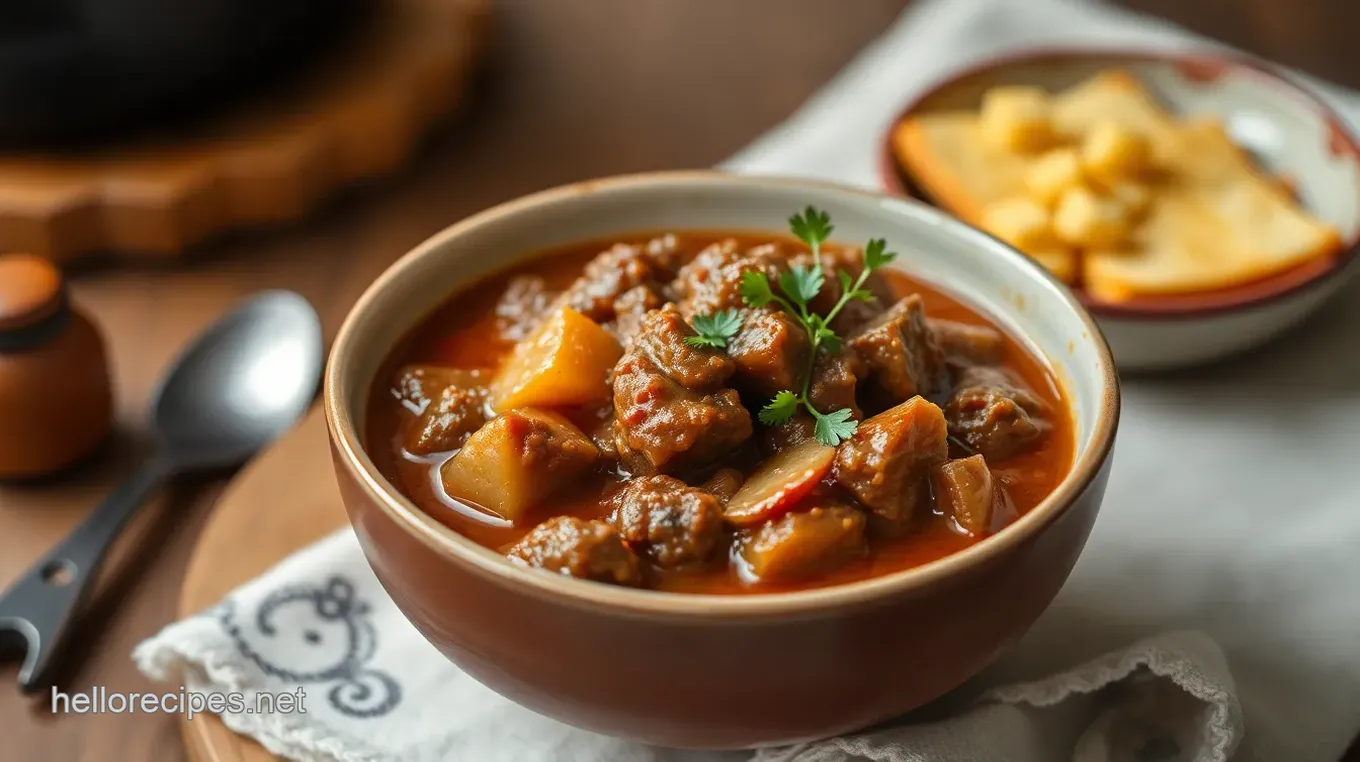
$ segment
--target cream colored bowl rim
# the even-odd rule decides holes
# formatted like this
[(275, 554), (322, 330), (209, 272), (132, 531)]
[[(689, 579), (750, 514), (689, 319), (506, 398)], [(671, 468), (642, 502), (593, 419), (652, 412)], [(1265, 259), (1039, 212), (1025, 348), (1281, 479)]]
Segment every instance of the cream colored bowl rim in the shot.
[[(502, 555), (475, 543), (422, 511), (387, 482), (364, 450), (358, 434), (356, 415), (341, 399), (347, 374), (352, 374), (353, 358), (366, 349), (356, 345), (356, 326), (372, 317), (377, 295), (390, 288), (399, 273), (473, 229), (510, 215), (529, 214), (577, 196), (605, 190), (615, 192), (668, 187), (697, 190), (716, 182), (745, 188), (755, 195), (770, 187), (799, 187), (840, 196), (845, 203), (885, 205), (950, 230), (970, 244), (991, 249), (1037, 277), (1057, 283), (1047, 271), (1018, 252), (938, 210), (915, 201), (823, 181), (747, 176), (714, 171), (669, 171), (625, 175), (570, 184), (525, 196), (477, 213), (438, 232), (393, 264), (369, 286), (348, 314), (335, 339), (327, 365), (323, 403), (332, 443), (340, 454), (336, 466), (347, 469), (372, 503), (397, 525), (438, 554), (489, 579), (553, 601), (635, 615), (734, 618), (817, 613), (875, 601), (922, 588), (963, 573), (1039, 535), (1087, 491), (1110, 456), (1120, 411), (1119, 382), (1110, 349), (1093, 318), (1065, 288), (1058, 289), (1065, 307), (1077, 315), (1096, 344), (1102, 398), (1091, 441), (1058, 487), (1041, 503), (1001, 531), (965, 549), (923, 565), (851, 583), (800, 591), (739, 595), (673, 593), (621, 587), (546, 573), (508, 563)], [(1002, 314), (1012, 311), (1004, 302), (987, 305)], [(438, 585), (441, 580), (428, 580), (423, 584)]]

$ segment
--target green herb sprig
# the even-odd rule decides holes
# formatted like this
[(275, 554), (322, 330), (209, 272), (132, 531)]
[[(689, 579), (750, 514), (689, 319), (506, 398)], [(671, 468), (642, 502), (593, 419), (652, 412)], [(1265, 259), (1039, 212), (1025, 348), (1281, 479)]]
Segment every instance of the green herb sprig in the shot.
[(884, 239), (870, 239), (863, 252), (864, 266), (857, 278), (837, 269), (836, 275), (841, 287), (840, 299), (825, 316), (813, 312), (809, 306), (825, 285), (820, 248), (834, 229), (827, 214), (810, 206), (804, 212), (792, 216), (789, 221), (792, 232), (810, 248), (813, 266), (796, 265), (779, 278), (779, 293), (775, 293), (764, 272), (747, 271), (739, 284), (739, 291), (746, 305), (757, 308), (774, 304), (798, 320), (809, 337), (811, 348), (800, 391), (782, 390), (758, 413), (759, 420), (767, 425), (782, 425), (791, 420), (801, 406), (814, 417), (814, 438), (828, 446), (835, 446), (855, 433), (858, 425), (850, 408), (843, 408), (825, 413), (817, 410), (808, 399), (813, 373), (820, 351), (832, 353), (840, 350), (841, 340), (829, 326), (850, 300), (873, 301), (875, 296), (863, 287), (870, 273), (892, 261), (896, 255), (888, 251)]
[(723, 310), (711, 315), (696, 315), (693, 320), (693, 327), (697, 335), (686, 337), (685, 342), (691, 346), (698, 347), (708, 347), (722, 349), (726, 348), (726, 342), (735, 335), (742, 325), (742, 318), (737, 310)]

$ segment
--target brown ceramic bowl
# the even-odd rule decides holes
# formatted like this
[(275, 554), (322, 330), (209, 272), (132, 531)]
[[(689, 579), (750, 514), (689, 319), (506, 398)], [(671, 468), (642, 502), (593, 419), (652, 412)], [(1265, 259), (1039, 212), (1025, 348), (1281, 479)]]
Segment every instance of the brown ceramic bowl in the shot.
[[(1118, 415), (1119, 393), (1112, 358), (1095, 324), (1067, 290), (1019, 253), (923, 204), (824, 184), (699, 173), (657, 173), (585, 183), (540, 193), (475, 215), (441, 232), (393, 265), (360, 299), (337, 335), (326, 376), (325, 406), (338, 479), (347, 510), (370, 564), (400, 609), (431, 642), (471, 676), (530, 709), (583, 728), (668, 747), (733, 748), (798, 741), (847, 732), (911, 710), (945, 693), (982, 669), (1024, 633), (1062, 587), (1086, 540), (1104, 495)], [(621, 588), (525, 569), (466, 539), (418, 509), (381, 475), (363, 448), (364, 404), (381, 362), (398, 340), (436, 306), (494, 271), (554, 246), (660, 229), (782, 229), (789, 212), (811, 204), (828, 211), (845, 241), (883, 235), (900, 254), (901, 266), (969, 301), (1048, 358), (1070, 401), (1077, 428), (1077, 456), (1069, 475), (1049, 498), (1003, 531), (947, 558), (913, 569), (843, 586), (791, 593), (742, 596), (686, 595)]]
[(1165, 370), (1206, 363), (1257, 346), (1302, 321), (1336, 293), (1350, 274), (1360, 269), (1360, 144), (1338, 115), (1312, 93), (1256, 61), (1227, 54), (1068, 48), (1041, 48), (1012, 53), (975, 64), (938, 81), (907, 103), (882, 136), (878, 147), (880, 182), (885, 190), (937, 202), (895, 156), (892, 137), (898, 123), (908, 117), (933, 112), (979, 108), (984, 92), (997, 85), (1026, 84), (1060, 92), (1102, 71), (1121, 69), (1137, 77), (1170, 112), (1177, 115), (1212, 115), (1222, 120), (1229, 133), (1268, 171), (1288, 180), (1301, 202), (1312, 214), (1338, 229), (1344, 243), (1336, 254), (1245, 284), (1225, 289), (1137, 299), (1118, 303), (1104, 302), (1078, 288), (1078, 297), (1101, 323), (1122, 370)]

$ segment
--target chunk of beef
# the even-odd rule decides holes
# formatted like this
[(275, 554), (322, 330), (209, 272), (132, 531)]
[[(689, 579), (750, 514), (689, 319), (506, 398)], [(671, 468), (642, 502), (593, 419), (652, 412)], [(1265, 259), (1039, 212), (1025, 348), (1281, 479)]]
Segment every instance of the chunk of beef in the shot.
[(663, 308), (646, 314), (629, 351), (649, 357), (663, 372), (677, 383), (693, 391), (711, 390), (724, 384), (735, 373), (735, 363), (726, 354), (712, 348), (691, 346), (685, 339), (696, 334), (672, 304)]
[(998, 331), (990, 327), (937, 318), (927, 318), (927, 324), (942, 350), (947, 362), (953, 366), (966, 368), (975, 365), (994, 365), (1001, 362), (1004, 356), (1005, 342), (1003, 335)]
[(621, 454), (628, 467), (638, 473), (669, 473), (710, 463), (748, 439), (752, 431), (751, 419), (735, 390), (721, 386), (735, 371), (732, 361), (716, 349), (689, 346), (683, 339), (694, 334), (671, 304), (665, 308), (646, 313), (638, 335), (614, 370), (613, 387)]
[(447, 452), (460, 447), (470, 435), (486, 422), (487, 379), (478, 371), (463, 371), (461, 377), (445, 386), (406, 430), (404, 446), (407, 452), (422, 456), (437, 452)]
[(639, 285), (625, 292), (615, 301), (615, 318), (613, 323), (607, 326), (625, 347), (640, 331), (642, 318), (648, 312), (661, 307), (668, 302), (652, 285)]
[(497, 304), (495, 312), (497, 331), (501, 338), (508, 341), (518, 341), (528, 336), (542, 321), (555, 295), (548, 290), (545, 279), (535, 275), (522, 275), (512, 278)]
[(750, 577), (763, 581), (794, 579), (827, 571), (846, 561), (863, 555), (865, 551), (865, 515), (854, 507), (834, 501), (826, 500), (809, 510), (788, 513), (740, 535), (739, 551)]
[(672, 380), (648, 356), (629, 353), (615, 369), (614, 386), (619, 455), (626, 468), (635, 473), (673, 473), (711, 463), (744, 442), (752, 433), (751, 418), (734, 389), (721, 389), (708, 393), (692, 391)]
[(771, 426), (761, 425), (760, 430), (759, 444), (762, 452), (768, 456), (797, 445), (814, 437), (815, 422), (811, 416), (804, 412), (799, 411), (785, 424)]
[(608, 499), (613, 508), (607, 519), (633, 548), (643, 550), (659, 567), (670, 568), (704, 563), (712, 558), (721, 540), (723, 528), (721, 502), (713, 495), (689, 486), (675, 478), (663, 475), (630, 479)]
[(798, 321), (783, 311), (762, 309), (758, 310), (745, 310), (742, 326), (734, 336), (727, 341), (726, 353), (733, 360), (736, 369), (733, 384), (744, 393), (759, 400), (769, 400), (780, 390), (799, 389), (809, 361), (810, 343), (806, 332)]
[(598, 255), (585, 266), (583, 273), (563, 295), (565, 304), (602, 325), (616, 318), (616, 301), (625, 293), (639, 286), (651, 286), (657, 293), (661, 293), (665, 285), (673, 276), (679, 256), (673, 249), (663, 245), (639, 245), (619, 243)]
[(674, 234), (667, 233), (650, 240), (644, 245), (644, 254), (650, 262), (658, 268), (660, 272), (673, 276), (686, 261), (692, 249), (686, 245), (685, 240)]
[(709, 493), (718, 498), (723, 505), (727, 504), (740, 488), (745, 480), (744, 475), (738, 470), (731, 468), (723, 468), (714, 473), (700, 488), (705, 492)]
[(507, 556), (513, 563), (579, 578), (628, 586), (638, 586), (642, 582), (638, 558), (626, 545), (614, 527), (602, 521), (588, 521), (566, 515), (549, 519), (538, 525), (507, 551)]
[(765, 274), (771, 284), (776, 284), (787, 263), (787, 255), (777, 246), (759, 246), (743, 251), (735, 239), (727, 239), (706, 247), (690, 262), (681, 268), (672, 288), (678, 298), (682, 314), (691, 319), (695, 315), (709, 315), (725, 309), (736, 309), (745, 307), (739, 288), (742, 277), (748, 272), (760, 272)]
[(815, 365), (809, 390), (809, 400), (818, 411), (826, 413), (846, 407), (852, 410), (854, 420), (861, 420), (863, 415), (857, 403), (856, 392), (859, 378), (866, 374), (866, 364), (853, 349), (846, 348), (834, 354), (822, 353)]
[(835, 481), (874, 513), (883, 529), (891, 531), (904, 527), (925, 503), (928, 495), (927, 477), (933, 467), (945, 462), (948, 456), (947, 426), (940, 408), (919, 396), (863, 421), (855, 433), (839, 446), (833, 471)]
[(964, 533), (976, 537), (984, 536), (990, 532), (998, 495), (991, 473), (982, 455), (974, 455), (967, 458), (955, 460), (936, 466), (932, 474), (938, 508), (952, 519), (954, 524)]
[(914, 294), (900, 300), (888, 310), (856, 331), (846, 343), (866, 362), (871, 382), (894, 403), (905, 401), (916, 395), (930, 395), (944, 384), (944, 358), (940, 348), (928, 327), (921, 296)]
[(1049, 430), (1049, 423), (1043, 419), (1048, 408), (1039, 397), (1002, 369), (980, 366), (966, 369), (960, 376), (954, 392), (944, 409), (950, 432), (975, 452), (982, 454), (990, 461), (1004, 460), (1033, 445)]
[(420, 416), (432, 401), (437, 398), (441, 391), (449, 385), (479, 386), (487, 382), (481, 371), (420, 364), (406, 365), (398, 371), (395, 383), (390, 391), (392, 395), (406, 410), (415, 415)]

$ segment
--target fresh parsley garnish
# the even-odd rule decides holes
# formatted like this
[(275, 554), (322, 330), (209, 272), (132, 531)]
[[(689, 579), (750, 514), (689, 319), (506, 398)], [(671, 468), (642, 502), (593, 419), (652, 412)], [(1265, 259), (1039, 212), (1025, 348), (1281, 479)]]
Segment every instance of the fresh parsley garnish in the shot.
[(737, 310), (723, 310), (710, 315), (696, 315), (693, 320), (693, 327), (698, 335), (686, 337), (685, 342), (691, 346), (698, 347), (726, 348), (726, 341), (736, 334), (742, 324), (742, 318)]
[(796, 412), (800, 403), (799, 397), (789, 390), (784, 390), (777, 393), (774, 399), (759, 412), (758, 419), (766, 425), (781, 425), (787, 423)]
[[(870, 273), (892, 261), (896, 255), (888, 251), (884, 239), (874, 239), (868, 242), (863, 253), (864, 267), (855, 279), (846, 272), (838, 270), (836, 276), (841, 288), (840, 299), (825, 316), (812, 312), (809, 305), (825, 285), (821, 256), (821, 244), (825, 242), (834, 228), (828, 214), (810, 206), (801, 213), (793, 215), (789, 221), (792, 232), (809, 247), (813, 266), (797, 265), (780, 276), (777, 294), (764, 273), (756, 271), (745, 272), (739, 284), (739, 292), (747, 305), (758, 309), (773, 303), (798, 320), (808, 335), (811, 345), (809, 364), (804, 374), (801, 391), (781, 390), (758, 414), (759, 421), (767, 425), (782, 425), (791, 420), (801, 406), (814, 417), (814, 438), (828, 446), (835, 446), (855, 433), (858, 425), (850, 408), (843, 408), (826, 413), (819, 412), (808, 399), (813, 371), (820, 351), (831, 353), (839, 351), (842, 341), (829, 326), (850, 300), (872, 301), (875, 296), (864, 286)], [(695, 327), (702, 337), (710, 333), (699, 325), (700, 318), (696, 318)], [(723, 337), (723, 343), (711, 346), (724, 346), (730, 332)], [(737, 320), (732, 334), (741, 323)], [(701, 337), (690, 337), (690, 343)]]
[(790, 227), (795, 236), (813, 248), (813, 254), (817, 254), (821, 243), (826, 242), (834, 228), (827, 213), (820, 211), (809, 205), (801, 214), (795, 214), (789, 218)]
[(842, 408), (827, 414), (817, 416), (814, 429), (814, 435), (820, 442), (834, 446), (854, 434), (858, 426), (858, 422), (852, 419), (853, 411), (849, 408)]

